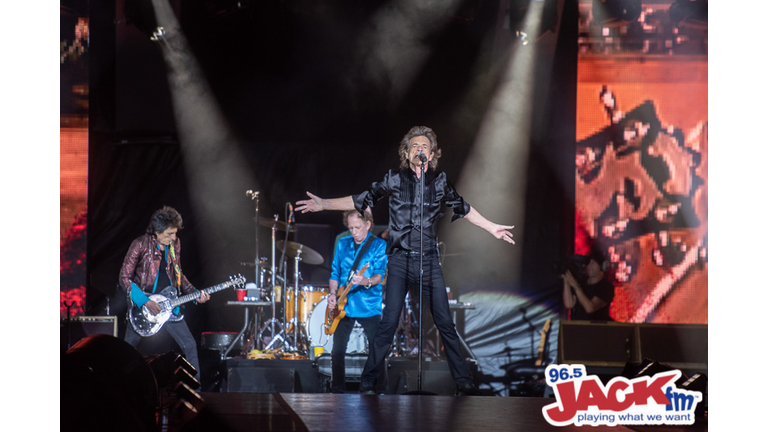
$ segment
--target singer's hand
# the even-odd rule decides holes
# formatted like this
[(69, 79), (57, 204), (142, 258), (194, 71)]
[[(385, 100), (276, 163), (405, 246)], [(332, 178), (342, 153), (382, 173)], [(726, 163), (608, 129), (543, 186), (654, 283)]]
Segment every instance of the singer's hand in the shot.
[(514, 244), (513, 235), (509, 230), (513, 229), (515, 226), (506, 226), (495, 224), (491, 231), (492, 234), (498, 239), (503, 240), (509, 243)]
[(323, 210), (323, 199), (314, 195), (308, 191), (307, 194), (311, 199), (309, 200), (305, 200), (297, 201), (296, 204), (297, 205), (296, 210), (302, 213), (311, 212), (318, 212)]

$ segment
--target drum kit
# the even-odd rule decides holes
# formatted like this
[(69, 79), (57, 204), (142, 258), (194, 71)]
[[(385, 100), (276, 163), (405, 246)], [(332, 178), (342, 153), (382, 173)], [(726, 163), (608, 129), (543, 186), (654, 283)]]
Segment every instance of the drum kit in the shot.
[[(256, 225), (256, 262), (247, 264), (255, 266), (255, 273), (257, 301), (267, 301), (271, 307), (271, 317), (254, 329), (254, 348), (264, 346), (262, 350), (255, 350), (261, 359), (265, 355), (270, 358), (295, 359), (306, 359), (313, 355), (316, 347), (323, 347), (322, 351), (331, 352), (333, 336), (325, 334), (325, 316), (329, 288), (310, 285), (300, 286), (301, 276), (300, 265), (320, 265), (326, 262), (320, 253), (303, 244), (288, 240), (290, 233), (296, 232), (292, 205), (287, 203), (288, 214), (285, 222), (280, 221), (278, 214), (271, 218), (260, 217), (258, 204), (259, 192), (249, 190), (245, 193), (255, 201), (256, 216), (254, 218)], [(367, 353), (367, 342), (362, 328), (357, 322), (351, 336), (347, 353)], [(259, 226), (271, 228), (271, 261), (259, 257)], [(289, 259), (293, 261), (293, 275), (291, 284), (287, 272)], [(285, 238), (278, 241), (278, 233), (285, 233)]]

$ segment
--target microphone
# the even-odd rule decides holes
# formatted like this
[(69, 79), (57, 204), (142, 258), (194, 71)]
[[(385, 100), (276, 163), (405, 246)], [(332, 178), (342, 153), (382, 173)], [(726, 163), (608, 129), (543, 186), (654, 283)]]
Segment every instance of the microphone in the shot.
[(294, 210), (294, 209), (291, 203), (287, 203), (287, 204), (289, 208), (289, 218), (288, 223), (291, 224), (295, 223)]
[(422, 163), (425, 163), (427, 160), (427, 158), (424, 152), (420, 152), (417, 157), (421, 160)]

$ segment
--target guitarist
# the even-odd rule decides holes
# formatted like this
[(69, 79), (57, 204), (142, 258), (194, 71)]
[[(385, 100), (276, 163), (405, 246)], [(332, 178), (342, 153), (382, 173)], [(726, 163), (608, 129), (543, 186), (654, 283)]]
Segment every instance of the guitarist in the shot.
[[(177, 233), (182, 227), (182, 217), (175, 209), (165, 206), (153, 214), (145, 234), (135, 239), (126, 254), (120, 271), (119, 284), (127, 294), (129, 310), (134, 305), (139, 308), (146, 305), (150, 312), (154, 314), (161, 312), (161, 307), (147, 297), (170, 285), (176, 288), (183, 294), (189, 294), (197, 291), (182, 272), (180, 265), (181, 246)], [(187, 361), (199, 372), (200, 370), (196, 342), (184, 320), (167, 322), (160, 331), (167, 331), (181, 349)], [(142, 338), (129, 323), (126, 329), (124, 340), (136, 348)], [(202, 292), (196, 303), (206, 303), (210, 298), (209, 294)]]
[[(382, 282), (387, 265), (386, 242), (370, 233), (373, 222), (371, 212), (345, 211), (343, 215), (345, 225), (349, 230), (351, 235), (340, 239), (336, 246), (329, 283), (328, 309), (331, 310), (337, 307), (337, 292), (341, 287), (351, 284), (349, 292), (338, 306), (346, 313), (339, 322), (334, 333), (332, 352), (332, 375), (331, 392), (336, 393), (346, 393), (345, 376), (345, 358), (350, 335), (356, 322), (360, 323), (369, 341), (373, 341), (382, 312)], [(369, 265), (361, 275), (356, 274), (367, 264)]]

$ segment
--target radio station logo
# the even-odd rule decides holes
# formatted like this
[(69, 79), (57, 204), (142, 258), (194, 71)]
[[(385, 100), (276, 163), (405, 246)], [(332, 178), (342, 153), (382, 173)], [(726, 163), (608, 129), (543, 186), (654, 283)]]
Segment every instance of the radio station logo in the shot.
[(585, 425), (690, 425), (694, 423), (696, 405), (702, 401), (702, 392), (679, 389), (674, 384), (683, 375), (678, 369), (655, 374), (651, 377), (645, 376), (628, 379), (624, 377), (613, 378), (605, 386), (597, 376), (588, 376), (584, 365), (551, 365), (546, 368), (546, 383), (553, 388), (557, 402), (541, 408), (545, 419), (554, 426)]

